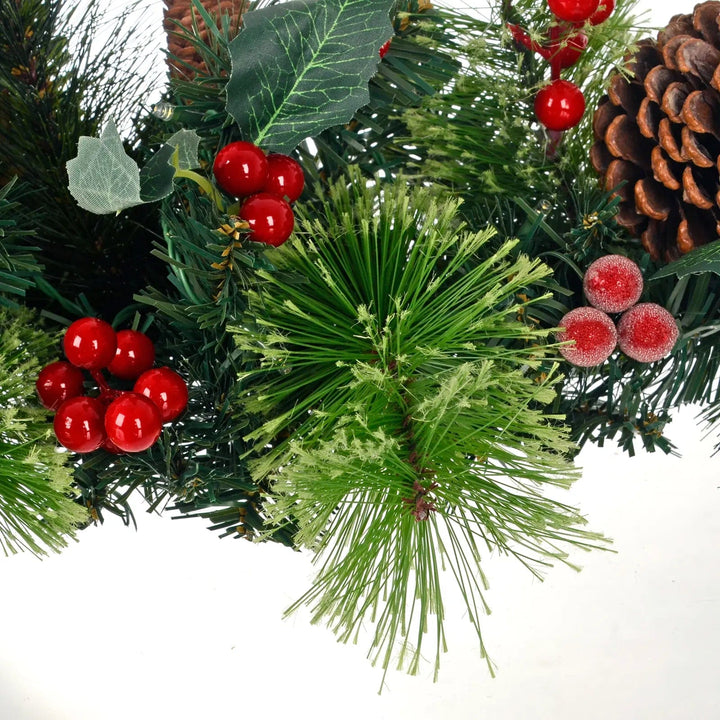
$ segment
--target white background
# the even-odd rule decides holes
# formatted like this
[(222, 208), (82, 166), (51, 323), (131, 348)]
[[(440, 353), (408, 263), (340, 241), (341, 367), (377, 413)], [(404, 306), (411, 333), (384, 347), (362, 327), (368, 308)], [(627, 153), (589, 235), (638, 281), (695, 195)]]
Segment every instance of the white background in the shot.
[[(199, 521), (147, 515), (138, 507), (138, 532), (111, 518), (101, 527), (88, 529), (65, 553), (40, 561), (28, 555), (0, 558), (0, 715), (3, 720), (78, 720), (247, 718), (386, 719), (591, 720), (706, 720), (720, 716), (717, 658), (720, 641), (720, 483), (717, 458), (711, 456), (715, 436), (703, 441), (691, 408), (679, 414), (668, 430), (683, 458), (652, 454), (629, 458), (613, 448), (586, 447), (580, 457), (584, 475), (571, 492), (554, 496), (581, 508), (592, 528), (614, 538), (614, 552), (577, 553), (571, 558), (584, 567), (579, 574), (561, 566), (550, 570), (542, 584), (511, 560), (488, 557), (484, 567), (492, 587), (486, 595), (493, 612), (483, 622), (486, 643), (498, 668), (493, 680), (478, 655), (476, 639), (459, 603), (447, 605), (449, 652), (443, 656), (439, 682), (433, 683), (429, 661), (415, 678), (391, 671), (380, 696), (381, 671), (365, 660), (367, 645), (342, 646), (326, 628), (310, 626), (304, 613), (282, 620), (283, 610), (307, 588), (312, 576), (310, 557), (284, 548), (218, 538)], [(674, 12), (691, 10), (654, 4), (654, 23), (663, 25)]]

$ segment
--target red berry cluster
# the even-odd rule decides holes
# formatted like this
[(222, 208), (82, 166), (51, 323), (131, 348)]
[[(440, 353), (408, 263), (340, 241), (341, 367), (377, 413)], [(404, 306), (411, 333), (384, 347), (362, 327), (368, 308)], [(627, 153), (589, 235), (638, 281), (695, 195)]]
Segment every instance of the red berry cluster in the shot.
[(213, 165), (213, 172), (217, 185), (227, 194), (243, 200), (239, 212), (239, 217), (248, 223), (251, 231), (249, 238), (254, 241), (276, 246), (283, 244), (291, 235), (294, 227), (294, 215), (291, 204), (299, 198), (304, 188), (304, 174), (300, 165), (291, 157), (278, 153), (265, 154), (262, 149), (250, 142), (238, 141), (225, 146), (218, 152)]
[[(620, 255), (606, 255), (593, 262), (588, 268), (583, 279), (584, 292), (591, 306), (576, 308), (565, 315), (559, 323), (563, 329), (556, 337), (561, 342), (573, 340), (574, 344), (561, 347), (560, 352), (570, 363), (583, 367), (591, 367), (603, 363), (617, 347), (629, 357), (641, 362), (653, 362), (667, 356), (672, 350), (678, 337), (678, 328), (674, 318), (666, 309), (654, 303), (637, 303), (643, 291), (643, 279), (639, 266), (628, 258)], [(617, 323), (612, 320), (608, 313), (622, 313)]]
[(555, 18), (549, 29), (547, 45), (533, 41), (529, 34), (517, 25), (507, 24), (516, 42), (539, 54), (551, 64), (551, 82), (540, 90), (535, 97), (534, 110), (539, 122), (551, 131), (561, 132), (577, 125), (585, 112), (585, 101), (583, 93), (577, 85), (560, 77), (561, 71), (575, 64), (588, 44), (588, 37), (578, 29), (587, 24), (598, 25), (605, 21), (614, 10), (615, 0), (548, 0), (548, 5)]
[[(53, 426), (58, 441), (69, 450), (85, 454), (101, 448), (114, 453), (144, 451), (153, 445), (161, 434), (163, 424), (174, 419), (185, 409), (188, 399), (187, 385), (180, 375), (168, 367), (153, 367), (155, 360), (154, 345), (148, 336), (135, 330), (115, 331), (109, 323), (93, 317), (85, 317), (71, 323), (63, 338), (63, 349), (67, 359), (50, 363), (41, 370), (36, 382), (37, 393), (42, 406), (55, 411)], [(118, 390), (111, 387), (103, 374), (106, 369), (113, 377), (126, 381), (135, 381), (131, 390)], [(97, 395), (85, 395), (85, 370), (100, 389)]]

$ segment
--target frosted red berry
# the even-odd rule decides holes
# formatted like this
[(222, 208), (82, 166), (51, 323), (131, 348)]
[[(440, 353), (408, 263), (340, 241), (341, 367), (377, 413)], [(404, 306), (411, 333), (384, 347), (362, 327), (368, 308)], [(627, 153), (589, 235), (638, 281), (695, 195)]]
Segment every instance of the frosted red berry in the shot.
[(120, 379), (133, 380), (152, 367), (155, 359), (155, 350), (152, 340), (145, 334), (135, 330), (127, 329), (117, 331), (117, 345), (115, 355), (107, 367), (109, 372)]
[(566, 80), (558, 79), (540, 89), (535, 98), (534, 105), (535, 114), (541, 124), (551, 131), (564, 131), (578, 124), (582, 118), (585, 110), (585, 100), (582, 92), (576, 84)]
[(617, 344), (617, 333), (615, 325), (610, 317), (602, 311), (592, 307), (581, 307), (570, 311), (561, 319), (559, 326), (564, 329), (556, 334), (558, 342), (574, 341), (574, 344), (561, 346), (558, 350), (568, 362), (581, 367), (591, 367), (602, 363), (610, 356)]
[(622, 255), (613, 254), (600, 257), (589, 266), (583, 278), (583, 286), (585, 294), (590, 304), (599, 309), (609, 313), (617, 313), (628, 309), (637, 302), (643, 292), (643, 278), (641, 270), (635, 262)]
[(77, 396), (67, 400), (60, 405), (54, 417), (53, 426), (56, 437), (62, 445), (73, 452), (82, 453), (92, 452), (101, 446), (106, 436), (104, 424), (105, 407), (101, 401), (96, 398), (84, 396)]
[(249, 239), (254, 241), (276, 246), (283, 244), (291, 235), (294, 227), (294, 213), (289, 203), (277, 195), (266, 192), (260, 192), (247, 198), (240, 209), (239, 216), (248, 222), (251, 230)]
[(594, 26), (601, 24), (607, 20), (614, 10), (615, 6), (615, 0), (600, 0), (598, 7), (592, 15), (588, 19), (589, 23)]
[(57, 361), (45, 366), (40, 372), (36, 381), (36, 390), (41, 404), (48, 409), (56, 410), (65, 400), (83, 394), (84, 376), (79, 368), (65, 361)]
[(160, 435), (162, 428), (162, 421), (160, 411), (156, 405), (147, 397), (133, 392), (128, 392), (121, 395), (110, 403), (105, 413), (104, 424), (108, 439), (119, 449), (128, 452), (141, 452), (146, 450), (154, 444)]
[(266, 182), (268, 174), (268, 162), (264, 152), (251, 142), (237, 141), (224, 146), (218, 153), (214, 161), (213, 170), (216, 182), (221, 189), (230, 195), (237, 197), (244, 197), (260, 191)]
[(137, 380), (133, 388), (134, 392), (149, 398), (159, 409), (163, 423), (173, 420), (183, 412), (188, 403), (188, 390), (186, 382), (179, 374), (166, 366), (149, 370), (142, 374)]
[(597, 9), (599, 4), (599, 0), (548, 0), (548, 6), (550, 10), (558, 19), (570, 22), (583, 22), (592, 16)]
[(65, 354), (69, 362), (76, 366), (90, 370), (98, 369), (106, 367), (114, 357), (116, 349), (116, 333), (110, 324), (100, 319), (91, 317), (84, 317), (73, 322), (66, 331), (63, 340), (63, 346)]
[(278, 153), (270, 153), (268, 157), (268, 178), (263, 188), (263, 192), (269, 192), (285, 198), (290, 203), (295, 202), (303, 192), (305, 182), (304, 173), (299, 163), (289, 156)]
[(657, 361), (669, 355), (677, 340), (679, 333), (677, 324), (671, 313), (660, 305), (653, 303), (640, 303), (630, 308), (623, 314), (618, 322), (618, 343), (621, 351), (634, 360), (645, 363)]

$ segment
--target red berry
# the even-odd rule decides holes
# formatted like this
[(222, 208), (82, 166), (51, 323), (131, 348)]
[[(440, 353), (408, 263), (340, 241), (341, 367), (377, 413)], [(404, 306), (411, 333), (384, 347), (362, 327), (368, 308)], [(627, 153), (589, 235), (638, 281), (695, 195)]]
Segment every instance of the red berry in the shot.
[(291, 206), (283, 198), (271, 193), (261, 192), (247, 198), (240, 209), (239, 216), (249, 223), (251, 231), (249, 239), (254, 241), (276, 246), (283, 244), (291, 235), (294, 227), (294, 215)]
[(64, 352), (70, 363), (76, 366), (91, 370), (106, 367), (114, 357), (116, 349), (116, 333), (110, 324), (97, 318), (86, 317), (75, 321), (68, 328), (63, 339)]
[(611, 15), (615, 7), (615, 0), (600, 0), (598, 7), (594, 13), (587, 19), (589, 23), (594, 26), (601, 24)]
[(41, 404), (48, 409), (56, 410), (65, 400), (83, 394), (84, 377), (82, 371), (77, 367), (65, 361), (58, 361), (49, 364), (40, 371), (36, 383), (36, 390)]
[(605, 312), (612, 313), (621, 312), (628, 309), (638, 301), (643, 289), (643, 279), (641, 271), (637, 264), (625, 256), (619, 255), (606, 255), (594, 261), (588, 268), (584, 276), (583, 285), (585, 294), (591, 305)]
[(186, 408), (188, 400), (188, 392), (187, 385), (179, 374), (167, 367), (162, 367), (148, 370), (137, 379), (133, 391), (150, 399), (159, 408), (163, 423), (173, 420)]
[(640, 362), (648, 363), (664, 358), (672, 351), (679, 334), (678, 328), (675, 320), (671, 313), (661, 306), (654, 303), (640, 303), (627, 310), (621, 317), (618, 323), (618, 343), (621, 351), (631, 358)]
[(132, 392), (128, 392), (121, 395), (110, 403), (105, 413), (105, 430), (110, 441), (119, 449), (128, 452), (141, 452), (153, 445), (160, 435), (162, 428), (162, 421), (160, 411), (153, 401), (142, 395)]
[(600, 0), (548, 0), (548, 6), (550, 10), (558, 19), (570, 22), (582, 22), (590, 18), (597, 9)]
[(534, 103), (535, 114), (542, 125), (552, 131), (564, 131), (576, 125), (581, 119), (585, 110), (585, 101), (582, 91), (572, 82), (560, 79), (544, 87), (537, 93)]
[(237, 141), (227, 145), (219, 151), (214, 161), (213, 170), (216, 181), (219, 187), (231, 196), (242, 197), (250, 195), (261, 190), (266, 182), (268, 173), (268, 161), (263, 151), (253, 143), (242, 141)]
[(106, 436), (103, 419), (105, 412), (105, 406), (97, 398), (82, 396), (77, 396), (68, 399), (60, 405), (54, 418), (53, 426), (56, 437), (63, 446), (74, 452), (81, 453), (92, 452), (101, 446)]
[(303, 190), (305, 181), (303, 170), (299, 163), (289, 156), (277, 153), (268, 154), (268, 178), (262, 190), (285, 198), (291, 203), (296, 201), (300, 196)]
[(557, 334), (557, 341), (562, 342), (574, 340), (576, 344), (559, 347), (559, 351), (568, 362), (581, 367), (590, 367), (600, 364), (606, 360), (614, 350), (617, 343), (617, 335), (616, 328), (611, 318), (603, 312), (593, 307), (579, 307), (567, 313), (560, 321), (560, 327), (565, 329)]
[(385, 57), (385, 56), (389, 50), (392, 40), (392, 38), (388, 40), (380, 47), (379, 51), (379, 55), (381, 59)]
[(560, 69), (565, 69), (570, 67), (576, 63), (587, 46), (588, 42), (587, 36), (583, 33), (578, 33), (560, 41), (555, 45), (550, 46), (550, 53), (548, 59), (552, 62), (557, 62)]
[(154, 345), (148, 336), (138, 331), (128, 329), (117, 331), (117, 346), (115, 355), (112, 361), (108, 364), (107, 368), (112, 375), (122, 379), (133, 380), (152, 367), (155, 359)]

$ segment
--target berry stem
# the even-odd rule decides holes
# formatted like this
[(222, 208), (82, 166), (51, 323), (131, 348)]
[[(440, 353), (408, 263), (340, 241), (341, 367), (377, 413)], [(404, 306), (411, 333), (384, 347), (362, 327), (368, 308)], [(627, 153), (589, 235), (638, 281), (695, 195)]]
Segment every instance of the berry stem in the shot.
[(550, 60), (552, 52), (550, 48), (546, 48), (531, 38), (529, 34), (519, 26), (511, 23), (507, 23), (507, 27), (510, 31), (514, 39), (517, 43), (522, 45), (530, 50), (539, 54), (546, 60)]
[(222, 196), (214, 186), (208, 180), (198, 173), (191, 170), (176, 168), (175, 177), (188, 179), (194, 181), (213, 201), (219, 210), (224, 212), (225, 206)]
[(110, 387), (107, 381), (101, 371), (93, 368), (90, 372), (92, 377), (98, 385), (100, 392), (99, 399), (103, 402), (108, 402), (120, 396), (123, 392)]

